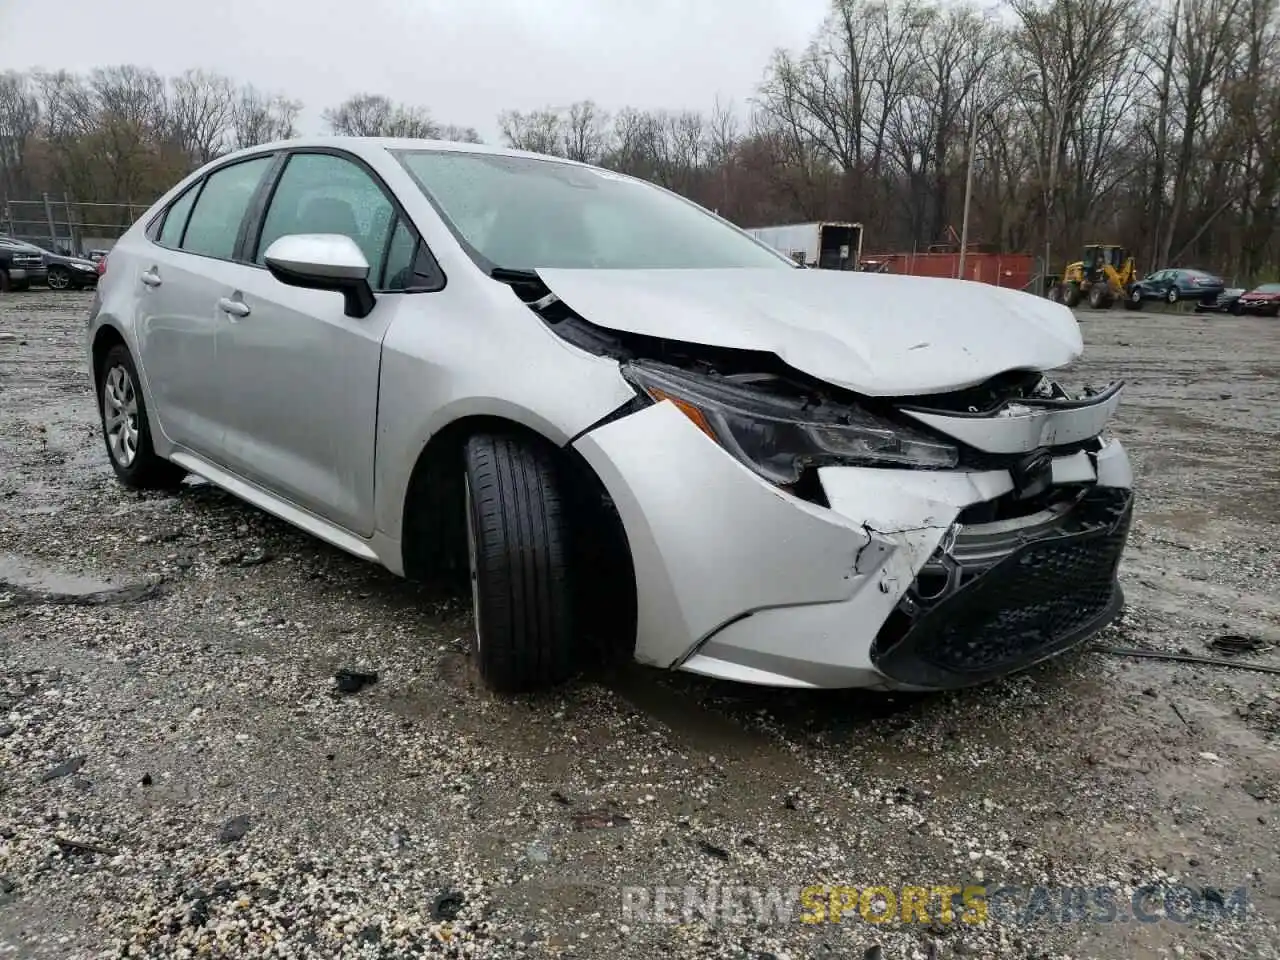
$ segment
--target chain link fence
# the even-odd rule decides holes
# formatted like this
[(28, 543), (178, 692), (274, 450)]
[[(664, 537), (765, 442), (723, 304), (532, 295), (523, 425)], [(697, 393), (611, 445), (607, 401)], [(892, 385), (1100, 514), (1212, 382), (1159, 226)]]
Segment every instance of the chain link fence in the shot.
[(54, 252), (85, 257), (95, 250), (109, 250), (115, 241), (149, 208), (145, 205), (125, 203), (80, 203), (67, 197), (45, 193), (38, 199), (25, 200), (9, 199), (0, 208), (0, 235), (31, 243)]

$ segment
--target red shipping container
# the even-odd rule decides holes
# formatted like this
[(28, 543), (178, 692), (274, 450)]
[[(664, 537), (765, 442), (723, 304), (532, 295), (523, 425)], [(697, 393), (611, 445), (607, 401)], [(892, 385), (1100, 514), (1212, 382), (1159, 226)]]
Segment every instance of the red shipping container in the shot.
[[(965, 260), (965, 279), (1016, 289), (1024, 289), (1031, 283), (1035, 264), (1034, 256), (1024, 254), (1001, 254), (977, 252), (967, 252)], [(959, 253), (891, 253), (863, 255), (864, 270), (916, 276), (956, 278), (959, 270)]]

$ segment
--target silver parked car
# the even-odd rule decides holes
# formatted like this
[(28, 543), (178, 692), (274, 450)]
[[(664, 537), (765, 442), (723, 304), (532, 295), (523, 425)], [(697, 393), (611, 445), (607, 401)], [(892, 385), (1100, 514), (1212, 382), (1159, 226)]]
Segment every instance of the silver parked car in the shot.
[(112, 249), (88, 324), (88, 346), (107, 450), (118, 479), (133, 487), (174, 487), (189, 471), (337, 546), (406, 576), (469, 579), (475, 610), (474, 656), (487, 683), (506, 692), (557, 683), (601, 656), (771, 686), (936, 689), (975, 684), (1031, 665), (1077, 645), (1113, 618), (1123, 603), (1116, 576), (1133, 509), (1127, 454), (1104, 430), (1119, 401), (1121, 384), (1075, 394), (1045, 375), (1081, 354), (1081, 334), (1069, 309), (1034, 296), (967, 281), (803, 269), (706, 210), (651, 184), (590, 166), (519, 152), (439, 142), (339, 138), (277, 142), (220, 158), (176, 185)]

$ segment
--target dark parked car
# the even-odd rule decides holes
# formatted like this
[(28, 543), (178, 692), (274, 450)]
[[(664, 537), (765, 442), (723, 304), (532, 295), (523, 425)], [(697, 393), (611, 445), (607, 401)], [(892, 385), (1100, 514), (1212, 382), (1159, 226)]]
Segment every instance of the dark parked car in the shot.
[(46, 275), (43, 257), (41, 253), (23, 242), (0, 236), (0, 290), (25, 290), (34, 282), (44, 282)]
[(1240, 314), (1257, 314), (1273, 317), (1280, 316), (1280, 283), (1267, 283), (1259, 286), (1241, 295), (1232, 312)]
[(1245, 288), (1227, 288), (1214, 300), (1207, 302), (1198, 302), (1195, 307), (1195, 312), (1229, 313), (1238, 315), (1239, 311), (1238, 302), (1241, 296), (1247, 292)]
[(87, 259), (62, 255), (30, 244), (30, 246), (41, 254), (46, 272), (46, 284), (53, 289), (80, 289), (90, 286), (95, 286), (98, 280), (97, 264)]
[(1225, 291), (1225, 284), (1221, 278), (1202, 270), (1192, 269), (1166, 269), (1158, 271), (1131, 285), (1127, 292), (1127, 301), (1132, 306), (1140, 305), (1143, 301), (1159, 299), (1169, 303), (1176, 303), (1181, 300), (1192, 300), (1211, 304)]

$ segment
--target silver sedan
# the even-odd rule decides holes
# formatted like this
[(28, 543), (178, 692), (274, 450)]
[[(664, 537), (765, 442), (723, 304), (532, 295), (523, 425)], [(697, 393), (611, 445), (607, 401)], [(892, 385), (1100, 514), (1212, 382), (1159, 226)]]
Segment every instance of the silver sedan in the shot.
[(129, 487), (173, 487), (193, 473), (328, 542), (410, 578), (455, 578), (475, 600), (474, 658), (490, 686), (508, 692), (559, 683), (601, 657), (774, 686), (936, 689), (980, 683), (1075, 647), (1114, 617), (1123, 603), (1116, 576), (1133, 509), (1127, 454), (1105, 431), (1120, 399), (1120, 384), (1070, 392), (1048, 374), (1080, 356), (1081, 334), (1068, 308), (1026, 294), (966, 281), (804, 269), (712, 213), (657, 186), (607, 170), (520, 152), (441, 142), (335, 138), (272, 143), (220, 158), (180, 181), (112, 248), (102, 273), (86, 339), (107, 451), (117, 477)]

